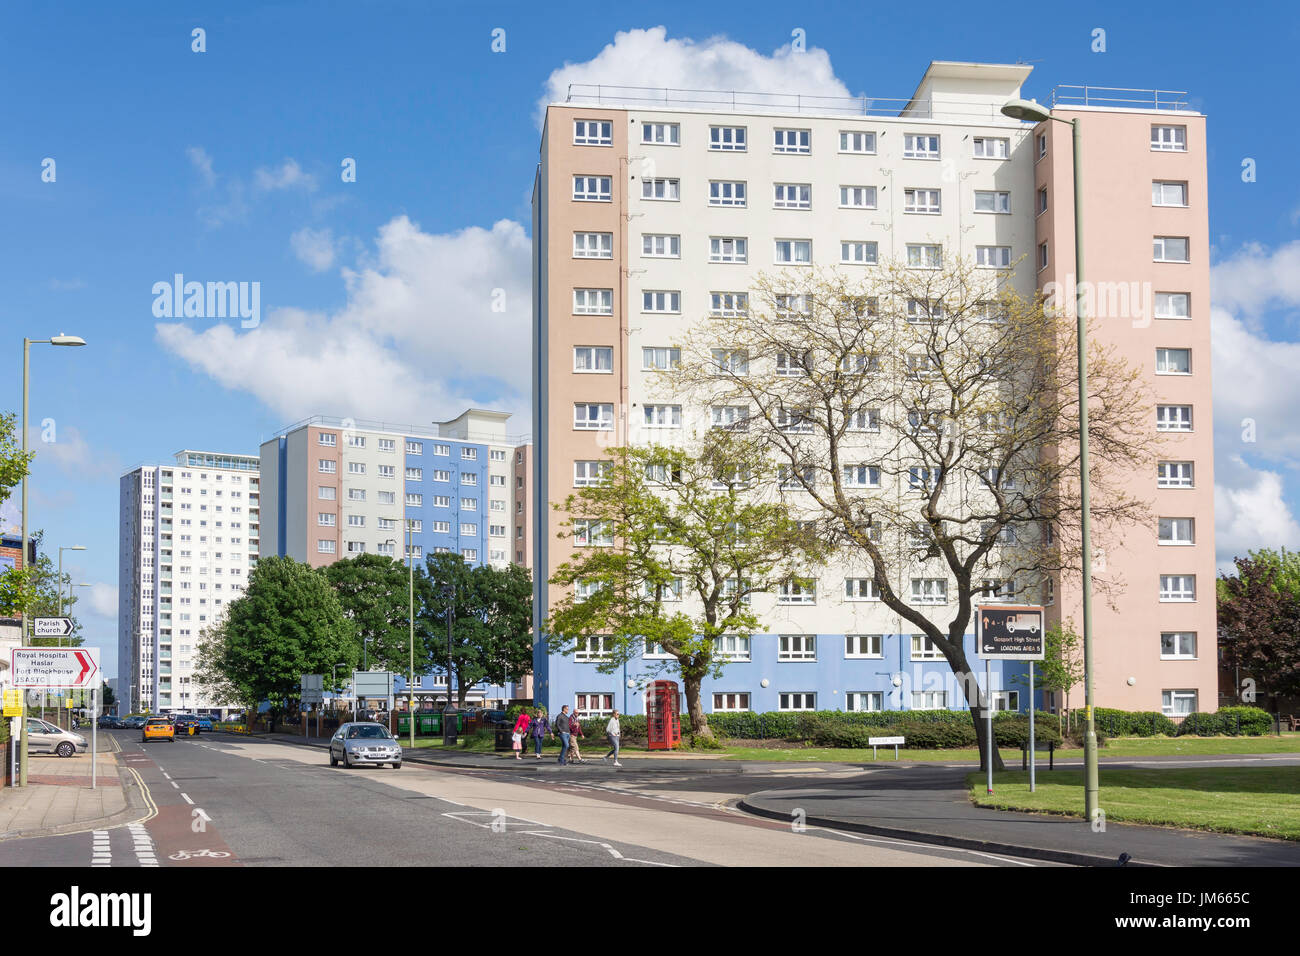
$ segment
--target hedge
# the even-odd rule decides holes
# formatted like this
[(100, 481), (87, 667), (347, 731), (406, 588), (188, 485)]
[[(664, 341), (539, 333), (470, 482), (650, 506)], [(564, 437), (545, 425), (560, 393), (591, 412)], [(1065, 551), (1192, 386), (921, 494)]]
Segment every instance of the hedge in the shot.
[[(1178, 732), (1178, 725), (1162, 713), (1149, 711), (1139, 712), (1131, 712), (1118, 709), (1094, 707), (1094, 721), (1096, 732), (1109, 738), (1120, 737), (1130, 737), (1175, 736)], [(1075, 710), (1073, 714), (1073, 722), (1082, 725), (1085, 720), (1084, 710)]]
[(1177, 730), (1178, 736), (1215, 736), (1219, 735), (1240, 736), (1257, 736), (1271, 732), (1274, 723), (1270, 714), (1258, 708), (1241, 706), (1223, 708), (1215, 713), (1195, 712), (1187, 715)]

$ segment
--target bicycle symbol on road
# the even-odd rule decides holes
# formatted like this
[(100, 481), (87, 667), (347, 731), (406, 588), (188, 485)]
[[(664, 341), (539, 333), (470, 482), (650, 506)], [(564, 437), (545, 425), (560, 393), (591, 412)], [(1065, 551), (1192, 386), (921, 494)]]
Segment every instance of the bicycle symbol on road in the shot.
[(203, 857), (214, 858), (225, 858), (231, 856), (230, 852), (216, 850), (204, 849), (192, 851), (182, 850), (168, 856), (170, 860), (180, 861)]

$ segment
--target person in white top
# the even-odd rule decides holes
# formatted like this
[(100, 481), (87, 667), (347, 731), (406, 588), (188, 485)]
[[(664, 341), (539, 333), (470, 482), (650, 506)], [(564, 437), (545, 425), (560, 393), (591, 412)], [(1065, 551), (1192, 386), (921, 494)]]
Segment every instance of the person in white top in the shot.
[(622, 767), (618, 760), (620, 746), (621, 734), (619, 719), (620, 713), (616, 709), (606, 727), (607, 736), (611, 744), (611, 750), (601, 758), (603, 762), (610, 756), (614, 756), (614, 766)]

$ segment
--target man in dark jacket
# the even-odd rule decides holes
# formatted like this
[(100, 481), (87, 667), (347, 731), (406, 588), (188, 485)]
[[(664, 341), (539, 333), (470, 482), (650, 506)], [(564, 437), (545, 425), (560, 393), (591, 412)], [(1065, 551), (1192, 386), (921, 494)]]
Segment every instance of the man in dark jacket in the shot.
[(564, 705), (554, 723), (554, 732), (560, 736), (562, 745), (559, 761), (561, 765), (566, 765), (571, 739), (571, 718), (568, 712), (568, 705)]

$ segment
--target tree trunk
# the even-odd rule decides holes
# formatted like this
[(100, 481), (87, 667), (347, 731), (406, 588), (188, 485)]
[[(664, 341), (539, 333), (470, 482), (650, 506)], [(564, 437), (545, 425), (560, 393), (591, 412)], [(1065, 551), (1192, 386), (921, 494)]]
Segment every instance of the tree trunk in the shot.
[[(979, 750), (980, 770), (987, 771), (989, 721), (983, 718), (978, 697), (978, 683), (965, 658), (964, 652), (958, 649), (955, 660), (949, 662), (967, 701), (976, 733)], [(1005, 767), (994, 739), (992, 751), (994, 771), (1003, 771)], [(988, 707), (992, 706), (990, 689), (986, 688), (985, 695), (988, 699)], [(976, 699), (971, 699), (973, 693)]]
[(702, 707), (701, 696), (702, 674), (691, 674), (683, 667), (683, 680), (691, 733), (696, 736), (713, 737), (713, 732), (708, 725), (707, 716)]

